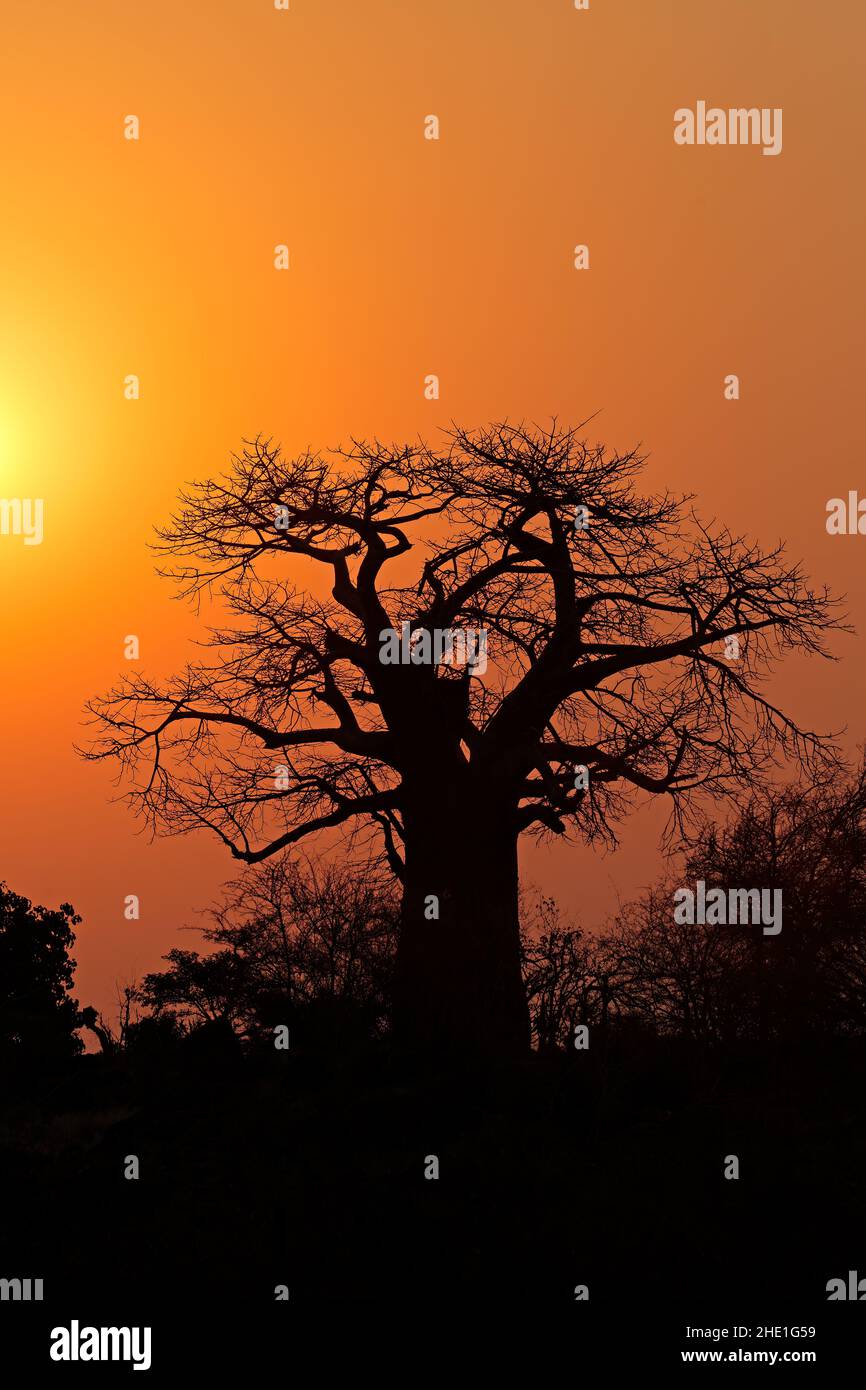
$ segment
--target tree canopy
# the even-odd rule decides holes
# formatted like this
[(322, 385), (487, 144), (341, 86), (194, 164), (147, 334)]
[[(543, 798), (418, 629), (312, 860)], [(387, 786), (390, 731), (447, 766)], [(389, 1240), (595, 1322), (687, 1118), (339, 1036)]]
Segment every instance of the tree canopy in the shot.
[[(765, 552), (726, 527), (702, 524), (682, 497), (641, 495), (635, 484), (645, 460), (585, 442), (574, 429), (500, 425), (476, 431), (453, 430), (444, 448), (355, 443), (347, 450), (285, 458), (277, 446), (259, 438), (235, 458), (230, 474), (189, 488), (174, 521), (159, 533), (165, 572), (193, 599), (215, 591), (229, 608), (231, 624), (210, 632), (212, 659), (196, 663), (162, 686), (136, 674), (91, 707), (101, 730), (88, 755), (120, 758), (138, 808), (156, 827), (176, 833), (209, 826), (239, 859), (255, 863), (326, 827), (367, 824), (381, 831), (393, 871), (402, 872), (402, 794), (413, 777), (429, 770), (424, 750), (471, 767), (512, 804), (514, 828), (610, 837), (635, 788), (667, 794), (680, 824), (700, 791), (720, 793), (758, 780), (775, 757), (793, 755), (813, 766), (828, 758), (827, 748), (768, 698), (763, 684), (775, 658), (792, 651), (828, 655), (824, 637), (837, 624), (832, 601), (775, 547)], [(487, 630), (488, 678), (446, 664), (386, 666), (379, 659), (382, 633), (407, 623), (418, 633), (468, 627)], [(288, 768), (288, 786), (275, 790), (274, 768)], [(588, 787), (575, 786), (575, 766), (588, 768)], [(318, 570), (331, 592), (316, 587)]]
[(75, 939), (73, 928), (82, 920), (68, 903), (54, 910), (32, 904), (0, 883), (0, 1061), (10, 1064), (26, 1064), (60, 1060), (78, 1054), (83, 1047), (75, 1032), (81, 1022), (76, 1000), (72, 996), (75, 962), (69, 955)]

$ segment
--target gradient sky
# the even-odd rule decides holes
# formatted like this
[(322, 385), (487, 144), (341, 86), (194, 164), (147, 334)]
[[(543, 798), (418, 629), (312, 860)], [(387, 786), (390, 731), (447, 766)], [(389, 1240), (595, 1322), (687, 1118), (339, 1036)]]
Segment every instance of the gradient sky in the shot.
[[(186, 659), (197, 623), (155, 575), (147, 543), (184, 481), (221, 470), (242, 438), (263, 431), (292, 448), (335, 445), (354, 434), (398, 438), (502, 418), (592, 420), (592, 438), (649, 451), (648, 485), (697, 493), (700, 510), (770, 545), (783, 537), (813, 576), (848, 594), (851, 617), (862, 632), (865, 538), (826, 535), (826, 500), (866, 486), (861, 402), (864, 355), (864, 6), (851, 0), (592, 0), (586, 13), (561, 0), (295, 0), (284, 13), (265, 0), (150, 0), (145, 4), (4, 0), (0, 61), (0, 497), (44, 497), (46, 534), (41, 547), (1, 536), (0, 878), (47, 906), (70, 899), (84, 917), (77, 946), (79, 998), (111, 1011), (115, 984), (150, 970), (235, 867), (209, 838), (150, 842), (113, 794), (108, 768), (86, 766), (73, 754), (84, 702), (124, 672), (123, 636), (139, 634), (145, 672), (165, 675)], [(592, 924), (657, 875), (657, 811), (641, 811), (624, 831), (622, 852), (603, 859), (577, 846), (527, 852), (524, 873)], [(839, 638), (842, 665), (789, 663), (777, 684), (791, 714), (819, 728), (846, 728), (850, 750), (866, 733), (864, 640)], [(753, 148), (677, 148), (672, 139), (675, 108), (708, 104), (784, 108), (784, 151), (774, 159)], [(123, 897), (141, 896), (141, 922), (124, 921)], [(573, 270), (574, 244), (590, 245), (591, 270)], [(273, 270), (273, 246), (290, 245), (291, 270)], [(723, 400), (725, 374), (740, 374), (741, 400)], [(123, 400), (126, 374), (140, 375), (141, 400)], [(423, 378), (438, 373), (442, 399), (424, 400)], [(140, 117), (141, 141), (123, 139), (125, 115)], [(440, 117), (440, 141), (423, 139), (425, 115)]]

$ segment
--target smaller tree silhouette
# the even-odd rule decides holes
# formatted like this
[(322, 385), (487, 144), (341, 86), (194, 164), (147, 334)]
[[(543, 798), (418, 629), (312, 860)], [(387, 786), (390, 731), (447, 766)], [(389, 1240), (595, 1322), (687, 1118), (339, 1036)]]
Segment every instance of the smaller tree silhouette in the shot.
[(53, 1062), (78, 1055), (84, 1048), (76, 1033), (82, 1022), (77, 1003), (72, 994), (75, 963), (70, 954), (75, 938), (73, 928), (82, 920), (67, 902), (55, 910), (35, 905), (0, 882), (0, 1065), (7, 1067)]
[(707, 828), (690, 855), (686, 869), (690, 880), (701, 878), (710, 886), (731, 887), (760, 885), (783, 893), (783, 931), (776, 937), (767, 937), (752, 928), (740, 928), (744, 991), (739, 1008), (751, 999), (755, 1012), (750, 1031), (762, 1039), (820, 1033), (862, 1032), (864, 1026), (862, 972), (866, 934), (866, 764), (847, 780), (831, 777), (779, 787), (756, 788), (736, 820), (728, 826)]
[[(757, 789), (730, 824), (706, 826), (693, 844), (679, 875), (671, 873), (636, 901), (626, 905), (598, 942), (595, 967), (607, 975), (614, 1016), (637, 1018), (657, 1032), (710, 1043), (863, 1034), (866, 1020), (866, 766), (847, 781), (828, 780)], [(782, 892), (783, 931), (770, 938), (755, 926), (679, 924), (673, 918), (673, 890), (701, 879), (709, 888), (765, 888)]]
[(673, 893), (683, 880), (672, 875), (649, 889), (639, 900), (624, 905), (611, 929), (600, 939), (599, 946), (610, 993), (612, 1015), (617, 1019), (630, 1018), (649, 1026), (654, 1033), (705, 1042), (729, 1041), (749, 1030), (755, 1016), (755, 1000), (749, 996), (755, 984), (748, 934), (756, 929), (679, 924), (673, 920)]
[(563, 917), (561, 910), (553, 898), (542, 894), (530, 902), (524, 894), (521, 903), (521, 946), (523, 975), (528, 1001), (533, 1042), (540, 1052), (552, 1052), (572, 1045), (575, 1025), (601, 1024), (605, 1021), (606, 1005), (605, 978), (599, 967), (599, 945), (597, 939), (584, 934), (579, 927)]
[(197, 951), (173, 948), (162, 958), (168, 963), (169, 969), (147, 974), (139, 991), (139, 997), (157, 1016), (172, 1015), (188, 1026), (226, 1021), (233, 1026), (242, 1020), (248, 1005), (250, 989), (249, 972), (244, 959), (227, 948), (204, 956)]
[(225, 1021), (248, 1040), (268, 1036), (276, 1023), (292, 1024), (304, 1042), (320, 1047), (380, 1035), (387, 1029), (400, 907), (392, 886), (376, 866), (306, 864), (284, 857), (249, 869), (228, 885), (224, 901), (210, 912), (211, 925), (202, 929), (203, 938), (218, 949), (209, 954), (173, 948), (165, 958), (170, 968), (146, 975), (138, 997), (157, 1017), (170, 1013), (185, 1024)]

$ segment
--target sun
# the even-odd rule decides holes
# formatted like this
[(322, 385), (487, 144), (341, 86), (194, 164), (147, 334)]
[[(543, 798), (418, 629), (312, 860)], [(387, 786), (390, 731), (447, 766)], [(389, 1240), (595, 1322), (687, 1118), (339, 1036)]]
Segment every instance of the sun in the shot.
[(9, 433), (4, 420), (0, 417), (0, 493), (5, 493), (12, 480), (12, 460), (13, 456), (9, 438)]
[(32, 489), (34, 481), (33, 476), (38, 433), (22, 420), (21, 411), (0, 397), (0, 494), (4, 497), (21, 495)]
[(11, 480), (14, 470), (18, 443), (17, 432), (14, 427), (12, 417), (0, 402), (0, 489), (5, 488)]

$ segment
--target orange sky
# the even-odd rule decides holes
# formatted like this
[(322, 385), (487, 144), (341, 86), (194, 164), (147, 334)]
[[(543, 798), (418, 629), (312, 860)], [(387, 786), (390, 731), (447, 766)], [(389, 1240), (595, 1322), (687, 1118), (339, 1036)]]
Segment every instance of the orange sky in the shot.
[[(643, 440), (651, 485), (697, 492), (701, 510), (769, 544), (784, 537), (812, 574), (845, 592), (861, 632), (866, 539), (825, 534), (826, 499), (866, 486), (859, 401), (864, 357), (863, 6), (802, 0), (592, 0), (586, 13), (564, 0), (296, 0), (282, 13), (267, 0), (151, 0), (145, 5), (4, 0), (0, 84), (0, 304), (0, 497), (43, 497), (46, 535), (41, 547), (0, 535), (2, 679), (0, 878), (46, 905), (70, 899), (85, 918), (77, 946), (80, 999), (110, 1009), (115, 984), (149, 970), (234, 869), (219, 846), (203, 838), (149, 844), (122, 805), (110, 805), (108, 769), (83, 765), (72, 752), (84, 701), (121, 675), (123, 636), (138, 633), (145, 672), (165, 675), (185, 659), (196, 622), (155, 576), (146, 543), (184, 480), (221, 469), (242, 437), (265, 431), (290, 448), (336, 444), (353, 434), (398, 438), (507, 416), (577, 421), (600, 409), (590, 433), (623, 450)], [(642, 812), (625, 831), (623, 852), (603, 860), (573, 846), (525, 855), (526, 874), (593, 922), (655, 875), (657, 814)], [(779, 683), (791, 712), (809, 724), (847, 728), (850, 748), (866, 734), (863, 640), (840, 638), (843, 665), (790, 665)], [(673, 110), (696, 103), (784, 108), (784, 152), (768, 159), (756, 148), (679, 148), (673, 143)], [(573, 270), (573, 246), (590, 245), (591, 270)], [(124, 921), (123, 897), (141, 897), (141, 922)], [(290, 245), (291, 270), (273, 270), (273, 247)], [(742, 399), (723, 400), (723, 378), (740, 375)], [(123, 400), (126, 374), (140, 375), (141, 400)], [(440, 375), (441, 400), (424, 400), (423, 378)], [(125, 115), (139, 115), (141, 140), (123, 139)], [(425, 115), (440, 117), (440, 141), (423, 139)]]

